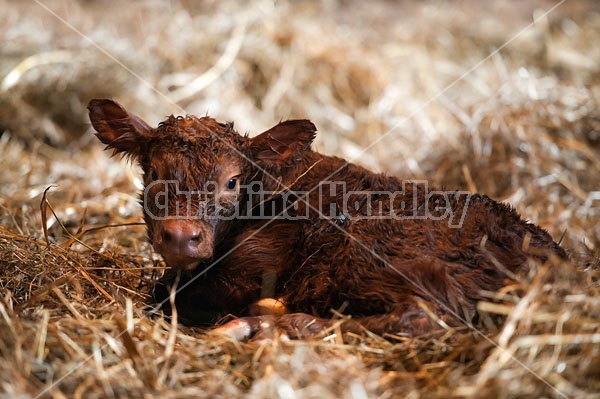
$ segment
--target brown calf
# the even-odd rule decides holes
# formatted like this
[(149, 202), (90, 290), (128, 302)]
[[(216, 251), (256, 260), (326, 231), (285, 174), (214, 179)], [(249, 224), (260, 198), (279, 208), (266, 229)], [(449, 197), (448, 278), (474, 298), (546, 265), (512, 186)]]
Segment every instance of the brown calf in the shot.
[[(521, 219), (514, 209), (482, 195), (430, 189), (426, 182), (411, 182), (370, 171), (339, 158), (319, 154), (309, 148), (317, 130), (309, 120), (288, 120), (253, 138), (237, 134), (232, 123), (220, 123), (209, 117), (170, 117), (153, 129), (112, 100), (92, 100), (89, 105), (90, 118), (100, 140), (109, 148), (137, 160), (144, 172), (145, 189), (141, 197), (150, 242), (173, 270), (185, 271), (175, 300), (180, 321), (193, 325), (212, 325), (225, 315), (249, 316), (253, 304), (266, 297), (278, 298), (291, 313), (278, 317), (276, 324), (292, 336), (308, 336), (328, 325), (333, 308), (353, 317), (341, 328), (361, 332), (363, 327), (376, 333), (420, 334), (436, 328), (440, 320), (456, 326), (464, 315), (474, 316), (476, 302), (482, 298), (482, 291), (497, 291), (532, 258), (543, 262), (551, 256), (566, 257), (564, 250), (542, 229)], [(168, 289), (176, 273), (168, 272), (155, 288), (155, 298), (169, 314)], [(261, 318), (246, 318), (253, 331)]]

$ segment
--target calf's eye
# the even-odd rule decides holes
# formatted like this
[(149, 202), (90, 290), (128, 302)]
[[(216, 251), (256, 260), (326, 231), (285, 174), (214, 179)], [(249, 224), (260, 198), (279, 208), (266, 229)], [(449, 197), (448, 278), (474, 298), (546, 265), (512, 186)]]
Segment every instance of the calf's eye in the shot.
[(226, 185), (226, 189), (231, 190), (235, 189), (237, 185), (237, 178), (234, 177), (229, 180)]
[(158, 179), (158, 173), (152, 168), (150, 168), (148, 173), (150, 177), (151, 180), (154, 181)]

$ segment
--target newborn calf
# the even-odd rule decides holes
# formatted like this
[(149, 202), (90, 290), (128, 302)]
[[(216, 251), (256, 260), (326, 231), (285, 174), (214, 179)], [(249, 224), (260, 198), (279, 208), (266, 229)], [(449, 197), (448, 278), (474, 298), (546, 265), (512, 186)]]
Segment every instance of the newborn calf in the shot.
[[(441, 324), (460, 325), (462, 316), (474, 317), (476, 302), (482, 299), (482, 291), (496, 291), (525, 266), (528, 257), (544, 263), (550, 256), (567, 257), (563, 249), (542, 229), (521, 219), (514, 209), (482, 195), (462, 192), (432, 190), (425, 182), (412, 182), (373, 172), (339, 158), (323, 155), (310, 149), (317, 128), (308, 120), (286, 120), (254, 138), (238, 134), (231, 123), (220, 123), (209, 117), (169, 117), (154, 129), (112, 100), (92, 100), (89, 105), (90, 118), (100, 140), (111, 150), (137, 160), (144, 173), (144, 190), (140, 198), (151, 244), (171, 268), (154, 288), (155, 299), (169, 315), (168, 291), (178, 270), (182, 276), (175, 302), (179, 318), (184, 324), (212, 326), (226, 315), (239, 316), (251, 335), (267, 317), (273, 319), (277, 327), (294, 337), (312, 336), (331, 324), (332, 308), (352, 317), (341, 325), (343, 331), (415, 335), (431, 331)], [(273, 315), (251, 317), (261, 298), (276, 298), (285, 306)]]

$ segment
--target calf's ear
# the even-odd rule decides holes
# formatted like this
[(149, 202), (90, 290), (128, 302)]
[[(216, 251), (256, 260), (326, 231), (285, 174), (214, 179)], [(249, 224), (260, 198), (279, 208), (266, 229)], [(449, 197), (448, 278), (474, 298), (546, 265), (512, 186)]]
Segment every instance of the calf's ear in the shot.
[(316, 128), (314, 124), (308, 120), (288, 120), (278, 124), (270, 129), (251, 139), (251, 150), (255, 160), (268, 164), (288, 164), (292, 162), (305, 151), (309, 149), (312, 142), (316, 135)]
[(131, 156), (139, 156), (144, 150), (145, 144), (149, 138), (152, 128), (140, 118), (127, 112), (123, 107), (113, 100), (107, 99), (93, 99), (88, 103), (89, 116), (91, 123), (97, 132), (96, 135), (101, 142), (106, 144), (107, 148), (113, 149), (115, 154), (123, 152)]

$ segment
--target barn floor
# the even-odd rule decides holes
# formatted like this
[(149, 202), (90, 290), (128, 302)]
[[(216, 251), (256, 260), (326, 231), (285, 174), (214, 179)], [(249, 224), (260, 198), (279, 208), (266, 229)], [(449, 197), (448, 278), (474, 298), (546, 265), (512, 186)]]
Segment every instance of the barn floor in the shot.
[[(463, 1), (281, 2), (258, 0), (244, 5), (234, 1), (116, 1), (0, 0), (0, 162), (0, 398), (187, 398), (191, 397), (308, 398), (417, 398), (496, 397), (600, 398), (600, 45), (600, 4), (592, 0)], [(197, 114), (235, 121), (237, 131), (255, 134), (286, 118), (310, 118), (320, 129), (315, 148), (408, 179), (427, 179), (437, 186), (480, 192), (514, 205), (523, 216), (547, 229), (569, 251), (572, 261), (534, 265), (517, 290), (494, 294), (479, 306), (481, 320), (476, 327), (449, 331), (442, 337), (329, 336), (325, 340), (238, 342), (146, 315), (143, 303), (154, 280), (165, 268), (146, 242), (137, 195), (140, 183), (137, 168), (102, 151), (89, 126), (85, 105), (93, 97), (112, 97), (154, 125), (169, 114)]]

